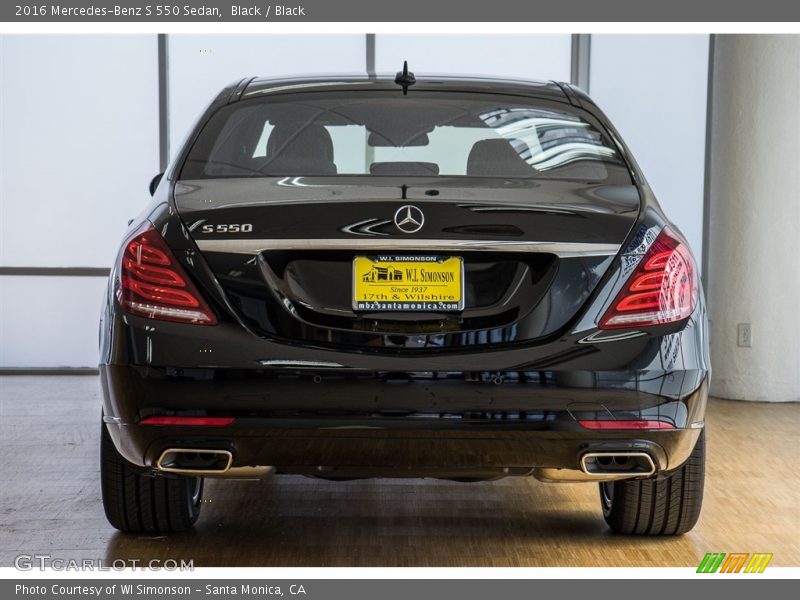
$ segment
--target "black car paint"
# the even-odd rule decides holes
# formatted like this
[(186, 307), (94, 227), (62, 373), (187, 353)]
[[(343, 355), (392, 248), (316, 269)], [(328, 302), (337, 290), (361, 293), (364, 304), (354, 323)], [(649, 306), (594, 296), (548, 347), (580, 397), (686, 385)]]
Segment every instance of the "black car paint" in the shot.
[[(359, 183), (359, 177), (304, 178), (302, 186), (287, 185), (282, 178), (230, 179), (176, 183), (175, 204), (196, 242), (232, 237), (228, 234), (200, 234), (203, 223), (252, 223), (253, 232), (235, 235), (237, 242), (251, 238), (277, 240), (297, 237), (298, 228), (310, 239), (368, 238), (376, 245), (402, 239), (469, 241), (478, 237), (512, 243), (516, 241), (621, 243), (637, 218), (639, 198), (634, 186), (598, 186), (557, 182), (485, 180), (454, 184), (451, 177), (410, 182), (408, 178)], [(578, 256), (562, 258), (546, 253), (459, 251), (467, 267), (468, 309), (459, 315), (383, 315), (351, 313), (350, 289), (353, 251), (298, 250), (262, 252), (263, 260), (254, 262), (251, 255), (216, 252), (203, 255), (245, 324), (260, 335), (337, 347), (349, 346), (367, 352), (382, 347), (458, 347), (538, 339), (554, 334), (579, 310), (613, 260), (608, 256)], [(400, 205), (409, 202), (425, 211), (425, 227), (416, 234), (403, 234), (390, 221)], [(401, 333), (414, 329), (418, 334), (393, 343), (374, 333)], [(352, 225), (368, 219), (387, 224), (352, 234)], [(536, 285), (514, 285), (514, 279), (532, 276)], [(490, 271), (479, 280), (469, 269)], [(440, 193), (432, 200), (424, 195), (433, 188)], [(400, 186), (406, 185), (405, 200), (400, 199)], [(292, 311), (286, 311), (285, 302), (292, 302)], [(521, 201), (536, 195), (537, 201)], [(435, 332), (420, 337), (419, 331)]]
[[(550, 467), (576, 469), (580, 455), (590, 449), (626, 450), (646, 447), (662, 472), (677, 468), (687, 459), (702, 428), (709, 373), (706, 314), (701, 293), (695, 313), (686, 321), (619, 336), (619, 332), (599, 332), (595, 323), (657, 231), (668, 223), (639, 169), (606, 118), (582, 92), (565, 84), (526, 84), (489, 80), (419, 80), (416, 89), (514, 94), (571, 104), (592, 115), (609, 132), (629, 166), (635, 187), (517, 181), (460, 181), (450, 178), (370, 178), (359, 181), (309, 180), (304, 204), (288, 203), (298, 192), (271, 179), (257, 180), (269, 209), (251, 207), (253, 180), (178, 182), (176, 172), (206, 119), (221, 106), (253, 95), (299, 93), (317, 81), (245, 80), (223, 91), (210, 106), (157, 188), (151, 203), (131, 225), (131, 232), (147, 218), (154, 224), (221, 320), (212, 327), (154, 321), (124, 313), (116, 301), (112, 272), (101, 324), (101, 371), (107, 427), (120, 452), (135, 465), (152, 466), (162, 449), (179, 444), (232, 449), (235, 466), (270, 464), (285, 472), (321, 473), (352, 470), (385, 475), (422, 474), (439, 470)], [(620, 242), (620, 254), (594, 263), (584, 258), (572, 276), (587, 279), (579, 308), (529, 335), (491, 335), (509, 324), (449, 333), (367, 330), (299, 320), (271, 329), (241, 309), (222, 274), (234, 258), (199, 253), (192, 226), (213, 214), (215, 207), (242, 203), (235, 220), (251, 222), (258, 237), (280, 237), (286, 229), (301, 222), (307, 237), (347, 238), (341, 227), (376, 214), (384, 216), (410, 202), (432, 215), (419, 237), (453, 239), (466, 234), (449, 228), (471, 225), (469, 203), (530, 208), (535, 212), (514, 215), (512, 237), (563, 240), (565, 233), (577, 240)], [(584, 430), (576, 421), (610, 415), (616, 418), (647, 418), (654, 415), (674, 420), (676, 430), (627, 432)], [(151, 427), (137, 424), (144, 416), (167, 414), (237, 416), (236, 424), (227, 428)], [(338, 88), (392, 89), (390, 81), (343, 79)], [(326, 367), (267, 367), (262, 360), (318, 362)], [(547, 211), (548, 207), (564, 208), (562, 197), (569, 197), (573, 215)], [(339, 89), (325, 79), (328, 91)]]

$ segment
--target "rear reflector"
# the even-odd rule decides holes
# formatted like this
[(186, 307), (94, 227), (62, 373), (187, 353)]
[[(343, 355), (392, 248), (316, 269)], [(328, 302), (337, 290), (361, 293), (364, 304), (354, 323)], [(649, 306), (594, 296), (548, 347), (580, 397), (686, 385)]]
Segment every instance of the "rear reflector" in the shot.
[(609, 329), (653, 326), (675, 322), (688, 318), (697, 306), (698, 284), (695, 263), (687, 244), (666, 226), (647, 251), (628, 280), (598, 324), (598, 329)]
[(188, 277), (159, 233), (147, 222), (133, 234), (125, 244), (120, 264), (117, 285), (117, 298), (125, 310), (136, 315), (154, 319), (196, 324), (213, 325), (217, 323), (217, 319)]
[(142, 419), (139, 423), (143, 425), (166, 426), (208, 426), (213, 427), (226, 426), (231, 424), (235, 421), (235, 417), (192, 417), (170, 416), (153, 416)]
[(577, 420), (582, 427), (592, 430), (652, 430), (677, 429), (672, 423), (656, 420)]

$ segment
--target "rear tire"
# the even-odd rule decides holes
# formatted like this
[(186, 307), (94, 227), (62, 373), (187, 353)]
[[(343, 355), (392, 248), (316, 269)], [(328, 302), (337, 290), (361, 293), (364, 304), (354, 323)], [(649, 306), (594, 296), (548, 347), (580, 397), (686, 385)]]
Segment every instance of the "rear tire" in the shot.
[(705, 464), (705, 434), (703, 430), (692, 453), (684, 465), (667, 475), (656, 479), (606, 482), (600, 484), (600, 497), (605, 519), (614, 532), (631, 535), (681, 535), (691, 530), (698, 520), (701, 510), (703, 496)]
[(202, 478), (181, 476), (171, 477), (154, 476), (145, 470), (132, 464), (119, 454), (105, 426), (103, 424), (101, 438), (101, 478), (103, 505), (108, 522), (118, 530), (128, 533), (169, 533), (190, 529), (199, 516), (203, 484)]

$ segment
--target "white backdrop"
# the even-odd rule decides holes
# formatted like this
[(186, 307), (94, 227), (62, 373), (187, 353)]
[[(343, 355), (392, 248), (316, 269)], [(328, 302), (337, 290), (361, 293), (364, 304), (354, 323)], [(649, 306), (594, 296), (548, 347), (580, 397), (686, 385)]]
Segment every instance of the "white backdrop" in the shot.
[(376, 72), (394, 73), (401, 70), (404, 60), (408, 61), (410, 70), (418, 73), (447, 73), (515, 77), (519, 78), (569, 81), (571, 60), (571, 36), (567, 34), (553, 35), (496, 35), (474, 36), (446, 35), (376, 35)]
[(0, 224), (0, 266), (109, 266), (113, 250), (130, 217), (139, 212), (148, 199), (147, 184), (158, 168), (158, 109), (156, 36), (29, 36), (0, 36), (0, 112), (0, 193), (3, 199), (3, 218)]
[(592, 35), (591, 43), (590, 94), (615, 125), (631, 150), (669, 218), (677, 224), (689, 241), (697, 262), (701, 265), (702, 251), (709, 35)]
[[(148, 181), (158, 170), (157, 36), (4, 35), (0, 37), (0, 266), (109, 267), (129, 219), (139, 213), (149, 200)], [(104, 279), (88, 277), (0, 276), (0, 367), (96, 366), (97, 362), (97, 328)]]
[[(148, 202), (147, 183), (158, 170), (157, 36), (5, 36), (0, 36), (0, 266), (109, 267), (127, 223)], [(593, 36), (590, 92), (610, 115), (632, 148), (667, 211), (689, 237), (699, 258), (700, 246), (706, 101), (707, 36)], [(193, 121), (223, 85), (245, 76), (365, 71), (366, 36), (253, 36), (169, 35), (168, 40), (169, 152), (174, 153)], [(104, 279), (97, 277), (0, 276), (0, 367), (83, 367), (97, 364), (97, 322)], [(394, 73), (406, 59), (416, 73), (452, 72), (543, 79), (570, 80), (570, 35), (457, 36), (451, 35), (377, 35), (376, 40), (376, 71)]]

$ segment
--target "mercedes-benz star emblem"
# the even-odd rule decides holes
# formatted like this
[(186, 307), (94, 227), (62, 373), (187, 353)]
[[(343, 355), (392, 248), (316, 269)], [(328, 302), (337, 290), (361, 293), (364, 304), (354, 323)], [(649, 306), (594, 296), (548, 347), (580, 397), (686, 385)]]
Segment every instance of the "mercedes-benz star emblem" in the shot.
[(414, 233), (418, 231), (423, 227), (424, 221), (424, 214), (420, 209), (412, 205), (404, 205), (398, 209), (394, 215), (394, 223), (399, 230), (405, 233)]

